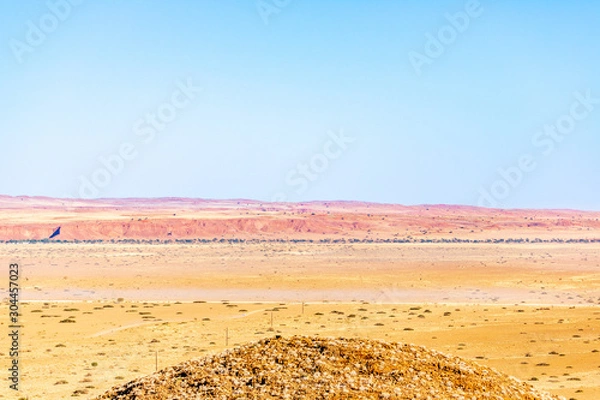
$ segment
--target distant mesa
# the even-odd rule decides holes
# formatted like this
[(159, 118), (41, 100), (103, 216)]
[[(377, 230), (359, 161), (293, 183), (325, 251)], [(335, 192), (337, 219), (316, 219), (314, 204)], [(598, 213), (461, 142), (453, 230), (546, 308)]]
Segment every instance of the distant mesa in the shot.
[[(290, 203), (272, 203), (241, 199), (227, 200), (216, 200), (173, 198), (142, 199), (138, 198), (85, 200), (79, 199), (56, 199), (44, 197), (13, 197), (0, 195), (0, 241), (37, 240), (48, 237), (48, 232), (54, 232), (50, 238), (54, 238), (59, 234), (62, 241), (109, 240), (148, 240), (157, 241), (196, 240), (237, 240), (241, 239), (278, 240), (365, 240), (394, 242), (466, 239), (484, 241), (512, 238), (525, 241), (539, 239), (600, 239), (600, 212), (565, 210), (492, 209), (457, 205), (423, 205), (411, 206), (345, 201), (321, 201)], [(58, 220), (61, 226), (56, 230)]]

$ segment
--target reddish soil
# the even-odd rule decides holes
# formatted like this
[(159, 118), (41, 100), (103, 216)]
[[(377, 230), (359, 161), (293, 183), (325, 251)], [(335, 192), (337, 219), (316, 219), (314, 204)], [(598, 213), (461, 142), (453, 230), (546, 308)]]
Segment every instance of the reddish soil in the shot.
[(451, 205), (429, 205), (409, 206), (353, 202), (264, 203), (248, 200), (209, 200), (176, 198), (140, 199), (73, 200), (37, 197), (18, 197), (0, 196), (0, 240), (46, 239), (58, 225), (63, 228), (58, 240), (181, 239), (318, 239), (454, 239), (540, 238), (546, 240), (555, 239), (600, 239), (600, 213), (570, 210), (503, 210)]

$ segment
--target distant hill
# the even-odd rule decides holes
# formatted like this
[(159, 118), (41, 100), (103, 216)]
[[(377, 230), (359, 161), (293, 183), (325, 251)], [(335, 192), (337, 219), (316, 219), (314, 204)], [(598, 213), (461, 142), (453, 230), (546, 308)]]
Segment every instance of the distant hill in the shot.
[(600, 239), (600, 213), (572, 210), (506, 210), (450, 205), (424, 205), (410, 206), (344, 201), (289, 203), (271, 203), (249, 200), (217, 200), (174, 198), (142, 199), (110, 199), (90, 200), (0, 196), (0, 240), (41, 240), (48, 237), (58, 225), (63, 228), (57, 240), (114, 240), (133, 239), (142, 240), (215, 239), (316, 240), (328, 239), (385, 240), (422, 240), (443, 239), (486, 240), (511, 238), (524, 239)]

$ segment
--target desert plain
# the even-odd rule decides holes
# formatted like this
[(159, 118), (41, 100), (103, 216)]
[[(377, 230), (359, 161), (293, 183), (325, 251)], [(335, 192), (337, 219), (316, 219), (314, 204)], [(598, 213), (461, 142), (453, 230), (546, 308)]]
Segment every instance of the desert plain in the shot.
[[(20, 264), (21, 338), (21, 390), (16, 396), (6, 383), (0, 387), (0, 398), (47, 399), (96, 398), (112, 387), (178, 363), (268, 337), (301, 335), (374, 339), (422, 345), (446, 354), (459, 356), (523, 380), (538, 389), (573, 399), (599, 399), (600, 391), (600, 213), (566, 210), (498, 210), (439, 205), (411, 207), (351, 202), (263, 203), (244, 200), (220, 201), (177, 199), (72, 200), (0, 196), (0, 263), (7, 283), (9, 263)], [(4, 290), (0, 325), (8, 332), (8, 301)], [(0, 355), (8, 369), (8, 337), (4, 335)], [(60, 225), (62, 234), (50, 240), (48, 236)]]

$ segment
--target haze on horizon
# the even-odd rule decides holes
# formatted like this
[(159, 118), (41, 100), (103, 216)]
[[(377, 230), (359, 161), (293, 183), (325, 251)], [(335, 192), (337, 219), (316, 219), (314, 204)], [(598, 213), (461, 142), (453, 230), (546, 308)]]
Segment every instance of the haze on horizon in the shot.
[(600, 3), (457, 1), (354, 2), (280, 1), (171, 2), (51, 0), (6, 3), (0, 18), (0, 118), (2, 122), (0, 194), (83, 198), (178, 197), (221, 199), (245, 198), (266, 201), (350, 200), (400, 204), (454, 204), (528, 208), (600, 210), (600, 134)]

